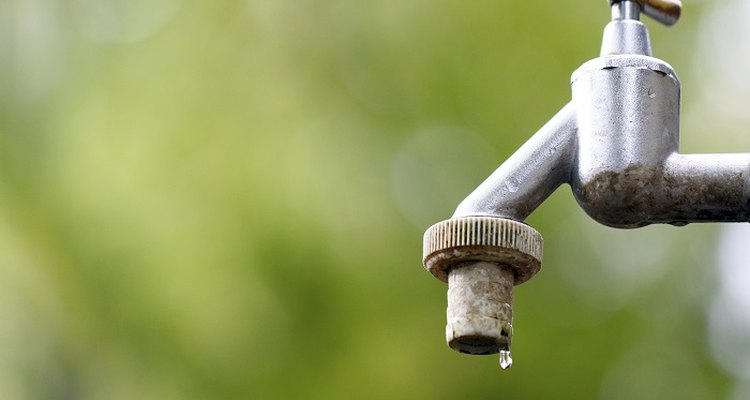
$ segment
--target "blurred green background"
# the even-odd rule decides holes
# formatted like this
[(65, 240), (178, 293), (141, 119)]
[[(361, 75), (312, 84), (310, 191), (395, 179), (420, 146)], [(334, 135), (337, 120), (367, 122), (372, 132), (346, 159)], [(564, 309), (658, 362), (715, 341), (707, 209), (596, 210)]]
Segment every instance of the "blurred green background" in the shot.
[[(2, 0), (0, 8), (0, 399), (744, 399), (750, 396), (750, 300), (741, 298), (750, 277), (735, 280), (750, 233), (709, 225), (616, 230), (597, 225), (580, 210), (565, 186), (528, 219), (545, 237), (544, 271), (515, 291), (514, 367), (501, 372), (496, 357), (472, 357), (453, 352), (444, 343), (445, 287), (421, 267), (421, 235), (427, 226), (450, 215), (459, 201), (569, 100), (569, 73), (596, 54), (609, 11), (603, 0), (478, 0), (469, 2), (381, 0)], [(683, 150), (691, 152), (748, 150), (750, 87), (745, 76), (750, 67), (749, 6), (745, 0), (685, 0), (683, 21), (669, 29), (649, 21), (655, 55), (673, 64), (683, 81)]]

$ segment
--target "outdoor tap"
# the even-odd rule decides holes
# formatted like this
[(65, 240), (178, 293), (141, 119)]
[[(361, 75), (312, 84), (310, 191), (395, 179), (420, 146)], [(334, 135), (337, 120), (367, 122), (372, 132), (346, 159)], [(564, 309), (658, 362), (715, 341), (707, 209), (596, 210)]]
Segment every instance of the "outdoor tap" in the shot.
[(609, 0), (613, 16), (604, 31), (600, 56), (585, 63), (571, 75), (572, 100), (467, 197), (459, 205), (453, 216), (432, 226), (424, 233), (424, 266), (437, 278), (448, 283), (446, 339), (451, 348), (467, 354), (488, 354), (500, 352), (503, 369), (510, 365), (513, 286), (525, 282), (540, 270), (542, 257), (542, 236), (522, 221), (562, 184), (569, 184), (581, 208), (597, 222), (616, 228), (636, 228), (655, 223), (667, 223), (679, 226), (694, 222), (750, 222), (750, 154), (682, 154), (678, 153), (680, 84), (673, 67), (653, 56), (647, 28), (639, 19), (643, 13), (666, 25), (674, 25), (681, 15), (680, 0)]

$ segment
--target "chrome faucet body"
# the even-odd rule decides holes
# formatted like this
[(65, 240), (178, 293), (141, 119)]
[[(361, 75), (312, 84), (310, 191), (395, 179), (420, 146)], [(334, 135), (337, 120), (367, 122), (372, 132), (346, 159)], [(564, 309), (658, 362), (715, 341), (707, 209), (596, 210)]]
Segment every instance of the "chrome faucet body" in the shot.
[(692, 222), (735, 222), (750, 221), (750, 154), (712, 154), (686, 155), (678, 153), (680, 85), (674, 69), (664, 61), (652, 57), (647, 28), (637, 19), (619, 19), (623, 15), (637, 15), (637, 12), (623, 12), (621, 8), (630, 8), (637, 3), (624, 1), (613, 6), (615, 18), (605, 28), (601, 56), (583, 64), (571, 77), (572, 101), (568, 104), (459, 205), (453, 217), (485, 215), (522, 221), (562, 183), (569, 184), (582, 208), (599, 223), (620, 228), (633, 228), (655, 223), (682, 225)]
[[(474, 294), (482, 290), (512, 290), (512, 286), (528, 279), (541, 268), (541, 235), (522, 221), (562, 184), (568, 183), (582, 209), (597, 222), (617, 228), (635, 228), (656, 223), (667, 223), (679, 226), (694, 222), (750, 222), (750, 154), (682, 154), (678, 152), (679, 134), (680, 82), (669, 64), (652, 56), (647, 27), (638, 20), (642, 12), (670, 25), (677, 21), (681, 5), (678, 0), (609, 0), (612, 7), (612, 21), (605, 27), (600, 57), (585, 63), (571, 75), (572, 101), (563, 108), (459, 205), (451, 219), (434, 224), (425, 234), (424, 263), (428, 270), (441, 280), (477, 286), (469, 290), (449, 290), (447, 339), (451, 347), (464, 353), (485, 354), (509, 350), (511, 336), (512, 293), (494, 296), (500, 299), (494, 303)], [(479, 274), (491, 264), (505, 273)], [(457, 297), (451, 292), (460, 292), (470, 298)]]

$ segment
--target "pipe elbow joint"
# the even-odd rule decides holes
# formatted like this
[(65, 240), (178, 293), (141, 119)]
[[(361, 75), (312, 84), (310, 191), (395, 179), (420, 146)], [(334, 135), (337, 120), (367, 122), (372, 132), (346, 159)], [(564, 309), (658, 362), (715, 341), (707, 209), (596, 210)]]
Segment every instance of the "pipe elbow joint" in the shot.
[(663, 214), (656, 209), (664, 207), (663, 173), (659, 168), (649, 167), (642, 164), (633, 164), (621, 170), (604, 170), (590, 177), (578, 179), (571, 184), (574, 196), (579, 205), (589, 217), (604, 225), (617, 228), (636, 228), (651, 224), (654, 216)]
[(635, 228), (658, 223), (666, 223), (680, 227), (693, 222), (746, 222), (750, 220), (750, 154), (702, 154), (684, 155), (675, 152), (669, 155), (661, 162), (652, 164), (646, 163), (632, 163), (624, 168), (602, 170), (585, 177), (578, 176), (572, 185), (575, 198), (583, 210), (593, 219), (605, 225), (618, 228)]

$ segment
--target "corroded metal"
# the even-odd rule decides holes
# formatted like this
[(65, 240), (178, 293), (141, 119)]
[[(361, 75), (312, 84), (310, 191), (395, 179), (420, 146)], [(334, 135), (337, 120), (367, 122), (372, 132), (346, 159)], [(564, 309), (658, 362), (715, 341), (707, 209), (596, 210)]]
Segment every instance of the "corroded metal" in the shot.
[(488, 262), (511, 266), (516, 284), (524, 283), (541, 269), (543, 237), (533, 228), (523, 223), (509, 219), (493, 217), (463, 217), (442, 221), (430, 227), (424, 234), (423, 262), (428, 271), (444, 282), (448, 282), (449, 270), (456, 265), (472, 262)]
[[(666, 223), (678, 226), (682, 226), (692, 222), (750, 222), (750, 199), (748, 195), (748, 175), (746, 171), (726, 168), (706, 174), (683, 173), (676, 167), (661, 168), (638, 164), (633, 164), (620, 171), (602, 171), (575, 189), (575, 195), (582, 207), (592, 218), (605, 225), (621, 228), (635, 228), (657, 223)], [(669, 160), (668, 165), (672, 166), (676, 162)]]
[(449, 279), (446, 333), (446, 340), (450, 347), (460, 352), (470, 354), (490, 354), (509, 349), (512, 337), (512, 310), (514, 275), (512, 268), (506, 265), (488, 262), (472, 262), (465, 264), (461, 264), (451, 269)]
[(424, 238), (424, 265), (436, 278), (449, 283), (449, 304), (446, 336), (451, 347), (461, 352), (481, 354), (510, 350), (513, 286), (526, 281), (541, 268), (542, 235), (522, 221), (564, 182), (570, 185), (577, 201), (586, 213), (600, 223), (619, 228), (635, 228), (655, 223), (666, 223), (680, 226), (693, 222), (750, 222), (750, 154), (679, 154), (679, 122), (680, 84), (676, 74), (669, 64), (652, 56), (647, 27), (638, 20), (640, 11), (668, 24), (676, 22), (682, 4), (675, 0), (611, 0), (613, 7), (612, 19), (604, 31), (600, 56), (582, 65), (571, 77), (572, 100), (460, 204), (451, 219), (437, 223), (428, 229)]
[(509, 349), (512, 335), (512, 308), (513, 286), (525, 282), (538, 272), (541, 266), (542, 248), (542, 236), (528, 225), (513, 220), (493, 217), (465, 217), (451, 219), (437, 223), (425, 231), (423, 261), (426, 268), (437, 278), (448, 283), (448, 297), (446, 339), (451, 348), (467, 354), (490, 354)]

